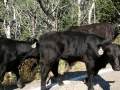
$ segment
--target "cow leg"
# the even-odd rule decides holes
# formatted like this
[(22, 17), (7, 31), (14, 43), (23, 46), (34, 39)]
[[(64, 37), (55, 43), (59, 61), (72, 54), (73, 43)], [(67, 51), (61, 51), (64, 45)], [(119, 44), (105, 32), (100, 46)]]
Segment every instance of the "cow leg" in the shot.
[(51, 69), (53, 73), (55, 78), (57, 79), (55, 80), (59, 83), (60, 87), (61, 85), (65, 85), (64, 84), (58, 73), (58, 66), (59, 62), (57, 60), (56, 64), (55, 62), (53, 66), (55, 66), (51, 68), (53, 69)]
[(12, 72), (16, 75), (17, 79), (17, 85), (20, 89), (21, 88), (23, 87), (21, 78), (20, 77), (19, 71), (18, 68), (14, 68), (14, 70)]
[(90, 62), (89, 61), (86, 65), (88, 78), (88, 90), (94, 90), (93, 83), (92, 78), (93, 80), (94, 70)]
[(3, 87), (2, 83), (4, 79), (4, 76), (6, 72), (5, 71), (5, 67), (3, 67), (1, 68), (0, 66), (0, 90), (5, 90), (4, 85)]
[(94, 90), (93, 85), (93, 80), (92, 82), (93, 76), (93, 70), (89, 70), (87, 71), (88, 75), (88, 90)]
[[(100, 69), (94, 68), (94, 72), (93, 77), (97, 75)], [(88, 83), (88, 77), (86, 77), (84, 81), (85, 84)]]
[(0, 74), (0, 90), (5, 90), (5, 89), (2, 84), (4, 77), (4, 75), (1, 76)]
[(49, 71), (50, 73), (51, 67), (51, 66), (47, 64), (48, 65), (42, 65), (41, 70), (41, 90), (46, 90), (46, 81)]

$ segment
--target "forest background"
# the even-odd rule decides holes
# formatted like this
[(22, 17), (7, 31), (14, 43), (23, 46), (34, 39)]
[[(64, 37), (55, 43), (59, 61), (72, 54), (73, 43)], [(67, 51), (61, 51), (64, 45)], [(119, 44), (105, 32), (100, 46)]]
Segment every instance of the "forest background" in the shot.
[[(0, 35), (5, 36), (5, 37), (17, 40), (26, 40), (28, 37), (33, 38), (37, 38), (37, 40), (39, 36), (46, 32), (55, 31), (64, 31), (71, 26), (80, 26), (95, 23), (103, 22), (107, 22), (115, 24), (118, 26), (120, 26), (120, 1), (118, 0), (0, 0)], [(39, 73), (40, 73), (40, 69), (38, 65), (34, 70), (33, 72), (28, 72), (30, 73), (23, 77), (28, 79), (26, 80), (31, 80), (31, 76), (33, 80), (34, 76), (38, 75), (39, 78), (38, 72)], [(59, 67), (59, 72), (63, 73), (66, 70), (64, 61), (61, 60)], [(83, 66), (82, 65), (81, 63), (74, 66), (73, 67), (74, 70), (78, 69)], [(118, 36), (114, 42), (119, 44), (120, 42), (120, 36)], [(29, 66), (29, 70), (32, 66), (32, 64), (27, 66), (28, 65), (24, 64), (24, 68), (22, 70)], [(30, 63), (32, 62), (29, 59)]]

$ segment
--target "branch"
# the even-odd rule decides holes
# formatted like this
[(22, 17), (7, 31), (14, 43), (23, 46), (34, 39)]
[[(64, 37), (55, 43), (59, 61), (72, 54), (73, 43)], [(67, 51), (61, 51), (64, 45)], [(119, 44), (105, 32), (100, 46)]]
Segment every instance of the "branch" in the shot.
[(60, 2), (60, 0), (57, 2), (57, 5), (55, 5), (54, 9), (50, 12), (49, 13), (47, 9), (46, 11), (42, 4), (42, 1), (41, 0), (37, 0), (37, 1), (39, 4), (44, 13), (48, 18), (53, 20), (54, 22), (54, 16), (52, 14), (54, 13), (58, 6)]
[(113, 3), (112, 0), (110, 0), (111, 3), (116, 11), (117, 11), (118, 15), (120, 15), (119, 9), (118, 11), (117, 9)]
[(48, 11), (46, 11), (42, 4), (41, 0), (37, 0), (37, 1), (45, 14), (45, 15), (49, 17), (50, 13), (49, 15)]

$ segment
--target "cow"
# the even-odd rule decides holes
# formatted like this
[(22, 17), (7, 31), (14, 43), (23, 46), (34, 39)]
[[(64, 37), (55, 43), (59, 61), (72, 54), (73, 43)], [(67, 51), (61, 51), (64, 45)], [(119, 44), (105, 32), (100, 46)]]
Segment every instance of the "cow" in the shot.
[[(120, 45), (117, 45), (117, 44), (111, 44), (107, 46), (107, 48), (105, 49), (104, 54), (102, 55), (104, 57), (101, 57), (99, 59), (104, 59), (104, 61), (106, 61), (106, 63), (99, 60), (98, 60), (98, 62), (96, 62), (96, 64), (95, 64), (96, 66), (95, 66), (97, 71), (99, 71), (101, 69), (101, 66), (99, 65), (99, 63), (105, 63), (101, 65), (103, 65), (102, 68), (105, 68), (105, 65), (104, 64), (106, 64), (106, 63), (110, 63), (111, 64), (112, 68), (115, 71), (119, 70), (119, 66), (120, 66)], [(98, 73), (96, 72), (96, 74)], [(116, 64), (114, 65), (114, 64)], [(104, 55), (104, 56), (103, 55)], [(98, 69), (98, 70), (97, 69)]]
[[(105, 22), (100, 22), (102, 23), (95, 23), (87, 25), (81, 26), (72, 26), (67, 29), (67, 31), (75, 31), (80, 32), (78, 31), (86, 33), (93, 34), (106, 38), (110, 40), (111, 42), (115, 40), (114, 39), (118, 36), (119, 32), (117, 25)], [(73, 63), (69, 63), (69, 66), (66, 61), (67, 72), (69, 69), (70, 67), (71, 69), (71, 65), (72, 66), (77, 62)]]
[(52, 71), (56, 80), (59, 84), (59, 85), (63, 85), (63, 83), (60, 77), (59, 78), (58, 69), (58, 64), (60, 59), (66, 60), (67, 61), (71, 63), (77, 61), (81, 61), (85, 63), (88, 76), (88, 90), (94, 90), (93, 85), (92, 79), (94, 74), (94, 69), (95, 63), (100, 56), (102, 56), (98, 53), (101, 47), (103, 51), (104, 51), (106, 47), (110, 44), (112, 43), (107, 39), (96, 35), (83, 33), (81, 32), (67, 31), (63, 31), (65, 32), (49, 32), (44, 34), (39, 37), (39, 51), (40, 55), (41, 71), (41, 90), (46, 90), (46, 79), (49, 72)]
[[(114, 44), (110, 44), (110, 46), (109, 44), (105, 50), (104, 49), (104, 54), (100, 56), (96, 62), (95, 61), (94, 75), (92, 76), (96, 76), (98, 73), (100, 69), (105, 68), (108, 63), (111, 64), (113, 70), (116, 71), (120, 71), (120, 45)], [(89, 82), (88, 81), (88, 78), (85, 78), (85, 83)]]
[(111, 42), (118, 36), (119, 32), (119, 31), (116, 25), (114, 24), (109, 23), (105, 22), (100, 22), (102, 23), (95, 23), (87, 25), (81, 26), (72, 26), (67, 29), (67, 31), (80, 31), (86, 33), (93, 34), (106, 38), (108, 38)]
[(17, 78), (17, 83), (18, 87), (22, 88), (22, 84), (19, 73), (18, 67), (25, 59), (30, 58), (34, 58), (39, 59), (38, 44), (36, 39), (34, 42), (33, 44), (33, 42), (21, 41), (15, 40), (4, 38), (1, 37), (0, 40), (0, 90), (4, 90), (4, 88), (2, 84), (2, 82), (4, 78), (5, 73), (11, 71), (16, 74)]

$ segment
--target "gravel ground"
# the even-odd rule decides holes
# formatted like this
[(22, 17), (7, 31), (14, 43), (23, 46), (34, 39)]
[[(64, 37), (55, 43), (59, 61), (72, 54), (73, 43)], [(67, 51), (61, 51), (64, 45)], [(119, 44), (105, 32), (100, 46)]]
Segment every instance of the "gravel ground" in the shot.
[[(102, 75), (98, 75), (93, 79), (94, 85), (94, 89), (97, 90), (119, 90), (120, 86), (120, 78), (119, 80), (120, 76), (120, 72), (110, 71), (109, 72), (101, 74)], [(69, 83), (62, 86), (55, 86), (50, 88), (49, 90), (87, 90), (87, 85), (85, 84), (84, 83), (82, 80), (76, 80), (78, 81), (73, 81)], [(116, 77), (113, 77), (114, 76)]]

